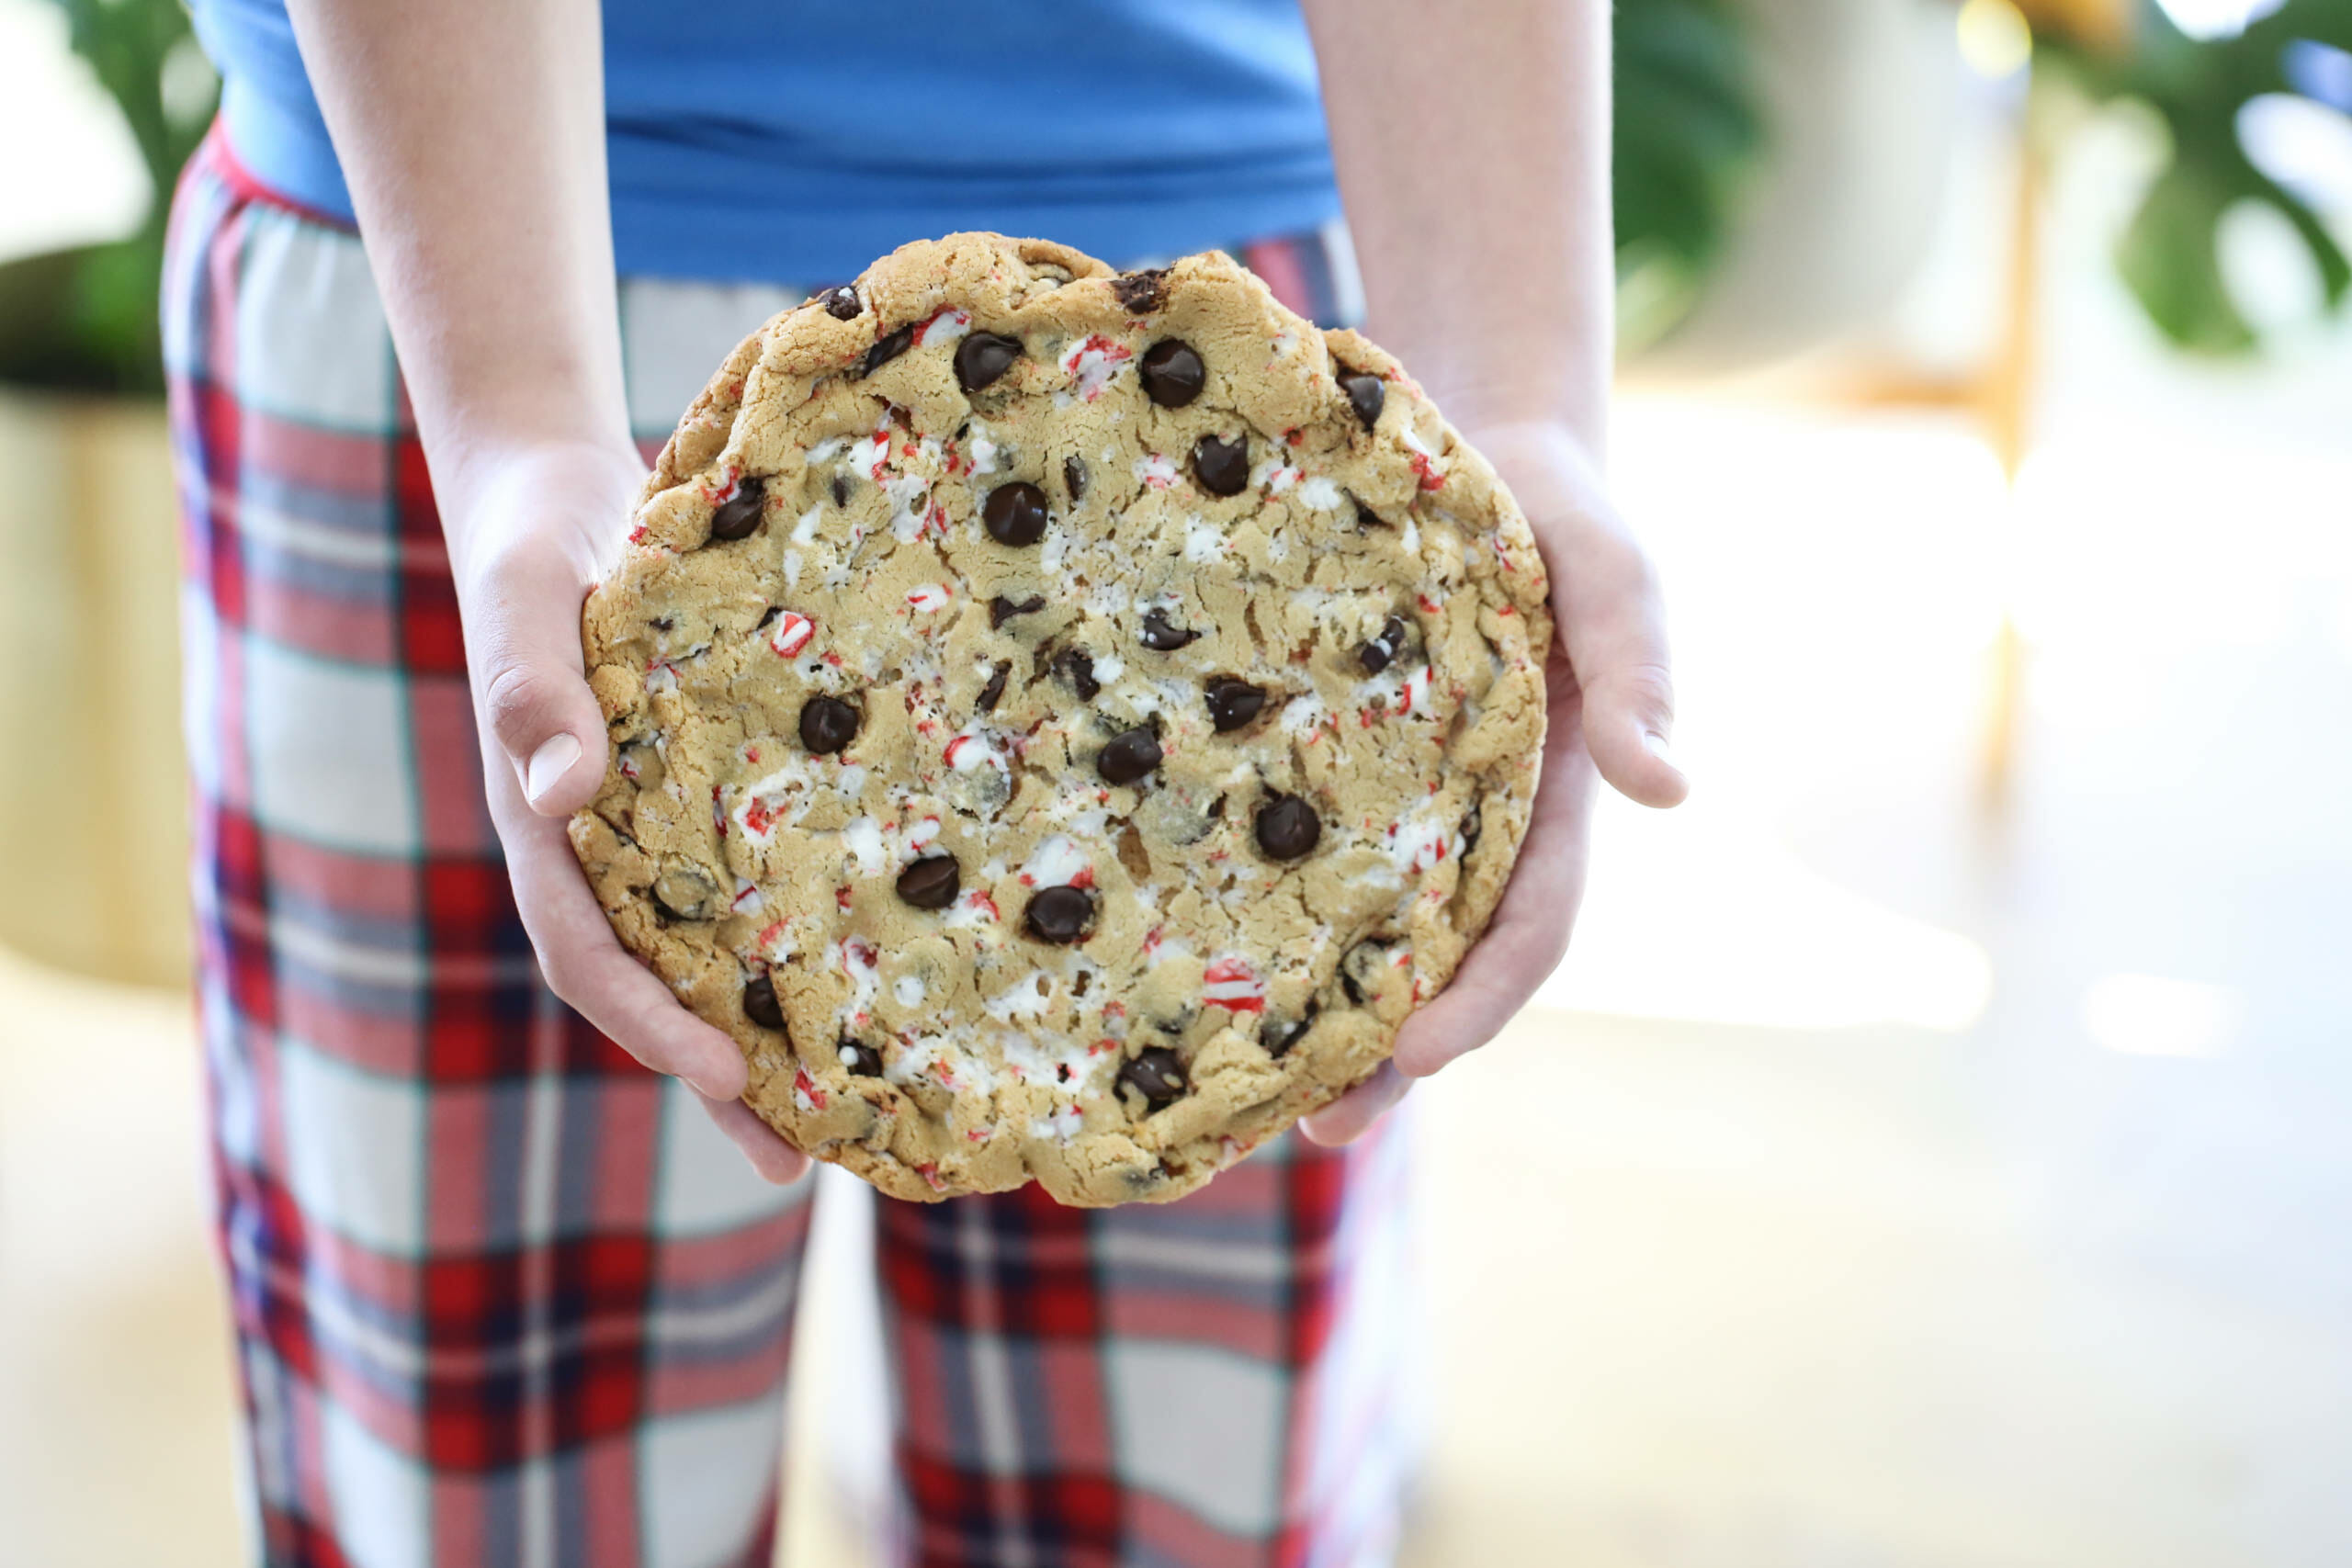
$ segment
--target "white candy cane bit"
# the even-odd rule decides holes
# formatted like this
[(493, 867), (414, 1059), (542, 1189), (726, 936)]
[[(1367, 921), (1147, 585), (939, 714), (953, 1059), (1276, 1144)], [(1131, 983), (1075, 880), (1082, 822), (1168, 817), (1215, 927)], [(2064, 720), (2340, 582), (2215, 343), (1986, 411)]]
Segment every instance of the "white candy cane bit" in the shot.
[(771, 624), (768, 638), (769, 645), (777, 655), (789, 658), (797, 654), (808, 646), (813, 637), (813, 622), (808, 617), (793, 611), (782, 611)]

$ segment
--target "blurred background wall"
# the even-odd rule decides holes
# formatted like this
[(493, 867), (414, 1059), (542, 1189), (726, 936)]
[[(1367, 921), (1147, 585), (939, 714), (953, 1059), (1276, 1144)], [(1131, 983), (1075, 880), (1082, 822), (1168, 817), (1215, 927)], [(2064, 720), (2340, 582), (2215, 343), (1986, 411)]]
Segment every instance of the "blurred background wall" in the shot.
[[(1620, 0), (1617, 167), (1624, 379), (1612, 472), (1668, 575), (1694, 800), (1669, 817), (1604, 807), (1591, 892), (1570, 960), (1506, 1038), (1417, 1095), (1440, 1417), (1412, 1562), (1666, 1567), (2339, 1564), (2352, 1552), (2352, 1)], [(238, 1562), (226, 1338), (202, 1216), (198, 1092), (187, 1015), (172, 618), (175, 527), (152, 357), (154, 199), (206, 118), (213, 85), (167, 0), (0, 1), (0, 1565)], [(836, 1487), (815, 1457), (851, 1449), (872, 1390), (809, 1348), (856, 1337), (855, 1187), (832, 1192), (795, 1406), (789, 1562), (851, 1562), (859, 1486)]]

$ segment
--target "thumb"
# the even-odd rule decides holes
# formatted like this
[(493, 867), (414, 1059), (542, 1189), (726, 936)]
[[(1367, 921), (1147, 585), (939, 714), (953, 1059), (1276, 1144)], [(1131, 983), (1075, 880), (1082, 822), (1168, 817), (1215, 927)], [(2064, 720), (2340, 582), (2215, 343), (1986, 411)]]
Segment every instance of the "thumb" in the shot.
[(523, 795), (534, 812), (549, 817), (566, 817), (592, 800), (605, 773), (605, 739), (603, 714), (583, 675), (579, 616), (585, 592), (574, 567), (556, 550), (515, 552), (486, 572), (467, 612), (482, 722), (514, 770)]
[(1652, 569), (1630, 537), (1608, 537), (1582, 570), (1570, 578), (1562, 603), (1562, 633), (1581, 698), (1583, 739), (1598, 771), (1613, 788), (1640, 804), (1660, 807), (1677, 806), (1688, 794), (1688, 782), (1670, 753), (1674, 702), (1661, 605)]

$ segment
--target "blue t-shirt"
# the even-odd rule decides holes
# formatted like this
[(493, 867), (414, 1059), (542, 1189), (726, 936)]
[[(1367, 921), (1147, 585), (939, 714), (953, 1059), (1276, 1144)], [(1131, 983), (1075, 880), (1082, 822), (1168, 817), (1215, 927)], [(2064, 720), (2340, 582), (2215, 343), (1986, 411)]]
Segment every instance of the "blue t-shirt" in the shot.
[[(876, 9), (789, 0), (608, 0), (603, 5), (611, 197), (617, 261), (622, 272), (709, 279), (814, 282), (845, 278), (900, 243), (966, 228), (1060, 240), (1117, 263), (1318, 227), (1339, 211), (1311, 47), (1295, 0), (904, 0)], [(259, 180), (301, 204), (348, 220), (351, 203), (280, 0), (193, 0), (198, 35), (224, 77), (223, 117), (231, 148)]]

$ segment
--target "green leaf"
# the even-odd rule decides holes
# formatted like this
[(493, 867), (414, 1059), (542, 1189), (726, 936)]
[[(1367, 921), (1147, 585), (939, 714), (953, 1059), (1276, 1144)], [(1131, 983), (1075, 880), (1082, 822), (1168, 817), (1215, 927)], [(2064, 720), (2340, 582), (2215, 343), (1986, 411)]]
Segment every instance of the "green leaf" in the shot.
[(2155, 111), (2169, 133), (2166, 161), (2116, 247), (2118, 267), (2135, 298), (2165, 337), (2189, 350), (2220, 355), (2251, 352), (2259, 342), (2232, 294), (2219, 259), (2219, 231), (2225, 215), (2241, 202), (2256, 202), (2278, 212), (2296, 233), (2317, 273), (2326, 310), (2340, 310), (2352, 288), (2352, 265), (2324, 219), (2301, 196), (2275, 183), (2249, 160), (2239, 136), (2239, 114), (2256, 97), (2297, 94), (2283, 67), (2289, 47), (2301, 39), (2352, 50), (2352, 0), (2290, 0), (2233, 37), (2198, 40), (2182, 33), (2158, 7), (2145, 6), (2132, 48), (2123, 56), (2108, 56), (2061, 36), (2036, 55), (2065, 73), (2095, 99), (2135, 99)]
[(2175, 344), (2190, 350), (2217, 354), (2240, 353), (2254, 346), (2256, 337), (2233, 302), (2220, 270), (2217, 245), (2218, 224), (2228, 201), (2194, 166), (2177, 164), (2156, 180), (2118, 243), (2115, 258), (2124, 280), (2155, 326)]

